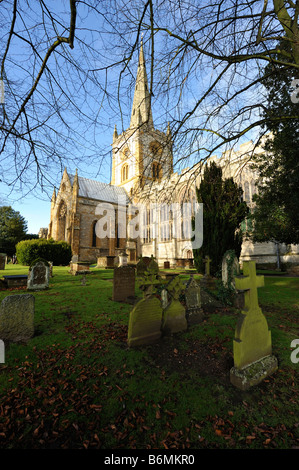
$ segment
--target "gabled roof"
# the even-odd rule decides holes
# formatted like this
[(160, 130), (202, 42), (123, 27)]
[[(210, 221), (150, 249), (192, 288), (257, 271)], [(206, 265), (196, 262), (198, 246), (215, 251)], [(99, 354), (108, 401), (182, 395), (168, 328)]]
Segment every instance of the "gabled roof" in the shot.
[[(128, 204), (129, 200), (126, 192), (123, 188), (85, 178), (78, 176), (79, 188), (79, 197), (83, 197), (117, 204), (118, 202), (118, 197), (125, 197)], [(69, 178), (72, 186), (73, 186), (75, 175), (69, 175)]]

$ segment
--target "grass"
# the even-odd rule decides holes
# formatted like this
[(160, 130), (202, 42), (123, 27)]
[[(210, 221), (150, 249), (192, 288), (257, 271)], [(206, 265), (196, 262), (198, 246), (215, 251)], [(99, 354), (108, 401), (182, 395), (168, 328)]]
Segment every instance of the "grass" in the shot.
[[(272, 333), (273, 352), (279, 360), (279, 370), (260, 385), (244, 393), (236, 389), (229, 382), (229, 371), (233, 364), (232, 345), (238, 313), (232, 309), (219, 309), (206, 315), (204, 322), (152, 345), (129, 350), (126, 343), (128, 322), (131, 305), (111, 301), (113, 270), (92, 268), (85, 287), (81, 285), (81, 276), (71, 276), (66, 267), (55, 267), (48, 291), (35, 292), (35, 336), (26, 344), (11, 344), (6, 351), (6, 362), (0, 369), (0, 448), (11, 448), (183, 449), (218, 448), (294, 448), (299, 446), (298, 405), (298, 364), (293, 364), (290, 359), (292, 339), (298, 337), (299, 279), (287, 277), (265, 277), (265, 287), (259, 289), (259, 300)], [(27, 274), (28, 268), (9, 264), (3, 274)], [(21, 294), (22, 290), (0, 291), (0, 301), (7, 295)], [(136, 288), (136, 296), (142, 295)]]

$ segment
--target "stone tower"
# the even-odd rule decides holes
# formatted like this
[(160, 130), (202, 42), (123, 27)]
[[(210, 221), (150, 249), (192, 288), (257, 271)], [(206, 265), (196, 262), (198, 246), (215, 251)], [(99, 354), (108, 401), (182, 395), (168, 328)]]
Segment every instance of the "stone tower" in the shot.
[(136, 195), (145, 185), (153, 181), (159, 181), (162, 177), (169, 176), (173, 173), (173, 162), (171, 134), (168, 126), (166, 133), (156, 130), (154, 127), (151, 104), (151, 98), (148, 83), (142, 40), (141, 42), (138, 67), (131, 114), (130, 127), (119, 136), (115, 127), (113, 136), (112, 153), (112, 176), (111, 185), (122, 186), (130, 196)]

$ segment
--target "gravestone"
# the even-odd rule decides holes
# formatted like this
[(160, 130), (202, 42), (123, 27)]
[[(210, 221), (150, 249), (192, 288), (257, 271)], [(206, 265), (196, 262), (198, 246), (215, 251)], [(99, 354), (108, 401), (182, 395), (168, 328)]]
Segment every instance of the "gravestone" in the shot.
[(28, 279), (28, 275), (10, 275), (8, 276), (3, 276), (3, 281), (6, 288), (15, 288), (20, 287), (27, 286)]
[(162, 309), (160, 300), (156, 297), (150, 294), (138, 302), (130, 313), (128, 332), (128, 346), (131, 347), (150, 344), (158, 340), (161, 336)]
[(0, 253), (0, 270), (4, 270), (5, 269), (6, 257), (7, 255), (4, 253)]
[(162, 334), (161, 328), (163, 311), (160, 299), (155, 296), (159, 287), (166, 283), (159, 277), (159, 268), (153, 257), (151, 257), (145, 262), (143, 258), (140, 259), (137, 266), (138, 267), (137, 284), (139, 288), (143, 291), (144, 298), (138, 302), (130, 313), (128, 333), (128, 343), (129, 347), (150, 344), (158, 340)]
[(264, 286), (264, 276), (256, 276), (256, 267), (254, 261), (244, 261), (243, 266), (243, 270), (244, 276), (236, 277), (235, 282), (236, 288), (245, 291), (245, 305), (239, 317), (235, 333), (235, 338), (233, 344), (234, 367), (230, 370), (230, 377), (231, 383), (242, 390), (246, 390), (252, 386), (260, 383), (263, 379), (277, 370), (278, 366), (276, 357), (272, 355), (272, 350), (271, 333), (268, 327), (267, 321), (258, 304), (258, 297), (257, 288)]
[(188, 325), (187, 324), (185, 307), (180, 303), (179, 298), (182, 293), (184, 289), (184, 285), (178, 276), (170, 281), (166, 286), (166, 291), (170, 294), (171, 300), (168, 306), (164, 309), (163, 313), (162, 326), (162, 330), (165, 335), (175, 333), (186, 330)]
[(234, 250), (229, 250), (223, 255), (222, 266), (222, 282), (224, 286), (234, 292), (233, 297), (233, 306), (238, 309), (242, 309), (244, 306), (244, 291), (238, 291), (235, 286), (235, 277), (240, 275), (240, 267), (239, 262)]
[(187, 308), (186, 312), (186, 316), (188, 325), (191, 325), (199, 323), (203, 321), (203, 317), (204, 315), (203, 310), (201, 304), (201, 300), (200, 287), (192, 275), (187, 283), (185, 291), (185, 299)]
[(53, 276), (53, 262), (49, 261), (49, 277), (52, 278)]
[(117, 267), (118, 261), (118, 257), (117, 257), (113, 255), (107, 255), (106, 258), (106, 269), (113, 269), (116, 265)]
[(3, 341), (4, 340), (0, 340), (0, 364), (5, 363), (5, 345)]
[(115, 301), (125, 301), (129, 298), (135, 297), (135, 268), (132, 266), (122, 266), (114, 268), (112, 300)]
[(30, 294), (25, 294), (21, 295), (17, 295), (7, 296), (2, 302), (0, 308), (0, 338), (6, 342), (27, 342), (34, 334), (34, 315), (35, 297)]
[(148, 267), (151, 261), (151, 258), (149, 257), (144, 257), (140, 256), (139, 260), (136, 266), (136, 275), (138, 276), (142, 276), (148, 269)]
[(128, 262), (128, 254), (124, 251), (119, 254), (119, 266), (127, 266)]
[(69, 272), (73, 275), (81, 275), (79, 274), (89, 273), (89, 271), (90, 263), (88, 262), (79, 261), (75, 262), (71, 262), (70, 265), (70, 270)]
[(141, 258), (136, 267), (137, 277), (137, 283), (140, 290), (144, 291), (144, 295), (148, 294), (152, 294), (155, 290), (157, 285), (161, 285), (165, 284), (159, 273), (159, 267), (153, 256), (150, 258)]
[(203, 259), (203, 261), (205, 264), (205, 273), (203, 277), (200, 281), (201, 286), (207, 289), (213, 289), (214, 287), (214, 281), (210, 274), (210, 265), (211, 261), (212, 261), (208, 255)]
[(37, 259), (30, 268), (28, 276), (27, 285), (27, 290), (46, 290), (49, 286), (49, 265), (47, 261), (41, 259)]
[(167, 306), (169, 302), (168, 299), (168, 293), (166, 289), (163, 289), (161, 292), (161, 297), (162, 309), (165, 309)]
[(226, 287), (230, 287), (235, 290), (236, 290), (235, 283), (235, 277), (239, 275), (240, 275), (240, 268), (238, 259), (234, 251), (233, 250), (229, 250), (224, 254), (222, 262), (222, 281), (224, 286)]

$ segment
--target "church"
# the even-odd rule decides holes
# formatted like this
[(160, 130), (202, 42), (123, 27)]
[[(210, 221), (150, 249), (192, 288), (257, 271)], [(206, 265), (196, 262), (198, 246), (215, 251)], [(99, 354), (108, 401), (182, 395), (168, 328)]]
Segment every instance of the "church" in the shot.
[[(178, 203), (180, 207), (185, 202), (189, 202), (192, 209), (196, 205), (196, 188), (200, 183), (203, 168), (202, 161), (191, 168), (185, 168), (179, 173), (173, 171), (172, 137), (169, 124), (165, 132), (155, 129), (151, 105), (143, 46), (141, 42), (130, 124), (129, 128), (119, 135), (115, 126), (112, 141), (112, 175), (110, 184), (100, 182), (81, 177), (76, 173), (71, 175), (65, 168), (57, 195), (55, 189), (51, 201), (51, 211), (48, 237), (57, 240), (64, 240), (72, 246), (73, 261), (97, 262), (98, 266), (106, 266), (107, 257), (114, 257), (117, 264), (118, 255), (125, 251), (128, 255), (128, 263), (136, 263), (139, 256), (154, 256), (161, 267), (187, 267), (192, 265), (193, 257), (191, 241), (182, 229), (180, 237), (173, 235), (173, 214), (165, 209), (169, 203)], [(215, 160), (222, 168), (224, 178), (232, 177), (237, 184), (242, 187), (244, 200), (252, 207), (252, 198), (256, 190), (255, 182), (258, 176), (250, 167), (250, 158), (254, 143), (249, 142), (240, 146), (239, 152), (224, 152), (221, 157), (211, 156), (205, 164)], [(276, 267), (278, 249), (284, 263), (299, 264), (299, 250), (297, 246), (278, 246), (273, 243), (254, 244), (248, 240), (243, 241), (240, 262), (253, 259), (262, 267)], [(143, 204), (147, 209), (142, 214), (143, 231), (140, 237), (130, 238), (117, 221), (123, 220), (122, 211), (130, 218), (125, 210), (129, 204)], [(109, 237), (99, 237), (97, 228), (102, 215), (98, 208), (106, 206), (114, 209), (115, 216)], [(152, 231), (153, 216), (151, 207), (156, 204), (161, 208), (155, 218), (155, 237)], [(262, 151), (259, 147), (254, 152)]]

